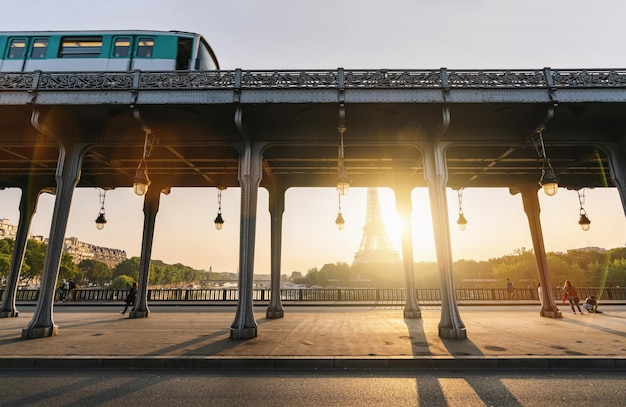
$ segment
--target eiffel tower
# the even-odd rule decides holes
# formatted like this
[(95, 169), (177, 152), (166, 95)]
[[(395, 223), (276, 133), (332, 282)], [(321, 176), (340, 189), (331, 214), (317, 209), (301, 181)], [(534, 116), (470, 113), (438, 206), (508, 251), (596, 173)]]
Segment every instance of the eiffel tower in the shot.
[(362, 237), (358, 252), (355, 255), (354, 260), (352, 265), (372, 263), (401, 263), (399, 253), (393, 247), (387, 233), (386, 228), (382, 219), (378, 190), (375, 188), (368, 188), (367, 193), (367, 200), (366, 219)]

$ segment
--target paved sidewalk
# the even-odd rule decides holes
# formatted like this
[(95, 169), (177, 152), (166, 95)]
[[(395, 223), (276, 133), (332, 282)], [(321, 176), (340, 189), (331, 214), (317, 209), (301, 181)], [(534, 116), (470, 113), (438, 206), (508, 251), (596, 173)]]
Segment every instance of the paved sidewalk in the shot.
[(626, 369), (626, 306), (608, 306), (603, 314), (573, 314), (562, 305), (563, 319), (542, 318), (538, 314), (538, 307), (459, 307), (469, 337), (465, 340), (442, 340), (438, 335), (439, 307), (422, 307), (422, 319), (404, 319), (401, 306), (328, 307), (320, 312), (319, 307), (285, 307), (285, 318), (265, 320), (265, 307), (255, 307), (259, 335), (251, 340), (229, 340), (230, 326), (234, 319), (235, 307), (207, 307), (198, 313), (184, 306), (172, 312), (153, 306), (149, 318), (129, 319), (117, 313), (120, 307), (108, 307), (104, 310), (75, 312), (69, 309), (55, 311), (54, 321), (59, 327), (59, 334), (55, 337), (21, 340), (21, 331), (31, 320), (33, 312), (21, 312), (19, 318), (0, 318), (0, 368), (34, 367), (125, 368), (450, 368), (458, 369), (485, 368), (575, 368)]

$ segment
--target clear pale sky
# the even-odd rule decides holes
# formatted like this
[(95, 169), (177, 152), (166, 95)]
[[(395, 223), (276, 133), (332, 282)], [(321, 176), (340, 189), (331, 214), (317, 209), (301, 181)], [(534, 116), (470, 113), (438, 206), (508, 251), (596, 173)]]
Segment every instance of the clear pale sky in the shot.
[[(242, 1), (188, 0), (109, 0), (103, 3), (74, 0), (25, 0), (3, 3), (0, 15), (0, 31), (111, 29), (181, 30), (202, 33), (213, 47), (223, 69), (335, 69), (339, 67), (359, 69), (431, 69), (445, 67), (452, 69), (611, 68), (625, 68), (626, 27), (623, 23), (626, 5), (620, 0), (608, 0), (595, 5), (583, 0), (470, 1), (460, 0), (425, 1), (405, 0), (326, 0), (308, 1), (288, 0)], [(217, 211), (217, 189), (176, 189), (162, 198), (156, 226), (152, 258), (217, 271), (238, 271), (239, 188), (230, 188), (223, 192), (222, 208), (225, 229), (216, 232), (212, 223)], [(289, 189), (284, 217), (282, 272), (287, 274), (340, 261), (351, 263), (359, 245), (365, 220), (366, 189), (353, 188), (341, 202), (346, 225), (343, 231), (336, 231), (337, 199), (336, 189)], [(486, 259), (509, 254), (520, 247), (533, 248), (520, 195), (511, 196), (506, 189), (466, 189), (463, 194), (463, 209), (469, 224), (461, 233), (455, 223), (458, 213), (457, 193), (449, 190), (448, 198), (454, 259)], [(616, 188), (586, 190), (585, 209), (592, 222), (590, 231), (582, 232), (577, 224), (579, 205), (577, 192), (560, 189), (556, 197), (540, 196), (542, 224), (546, 249), (553, 252), (588, 246), (611, 248), (626, 245), (626, 220)], [(108, 222), (102, 232), (94, 228), (99, 206), (97, 189), (82, 189), (75, 192), (67, 234), (92, 244), (126, 250), (128, 256), (140, 256), (143, 219), (143, 199), (125, 188), (107, 192), (105, 207)], [(435, 261), (435, 255), (427, 189), (416, 189), (413, 194), (414, 260)], [(259, 200), (255, 273), (270, 273), (269, 215), (266, 191), (260, 190)], [(49, 195), (43, 195), (30, 232), (48, 237), (54, 199)], [(0, 190), (0, 216), (18, 224), (19, 190)], [(388, 221), (390, 238), (400, 248), (392, 192), (380, 190), (383, 215)]]

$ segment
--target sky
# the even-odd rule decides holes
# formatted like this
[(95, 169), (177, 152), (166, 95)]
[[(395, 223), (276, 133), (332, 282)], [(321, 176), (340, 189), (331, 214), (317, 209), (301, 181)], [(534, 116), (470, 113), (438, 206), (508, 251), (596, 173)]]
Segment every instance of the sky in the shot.
[[(126, 29), (177, 30), (202, 33), (217, 55), (222, 69), (335, 69), (339, 67), (358, 69), (458, 69), (625, 68), (626, 27), (623, 23), (626, 7), (622, 0), (610, 0), (595, 4), (580, 0), (471, 1), (367, 0), (243, 0), (230, 2), (213, 0), (112, 0), (89, 3), (77, 0), (24, 0), (2, 4), (0, 31)], [(222, 195), (223, 230), (217, 232), (212, 224), (217, 212), (217, 189), (177, 189), (162, 197), (157, 217), (152, 258), (206, 270), (236, 272), (239, 264), (239, 188), (228, 188)], [(282, 271), (283, 275), (341, 261), (351, 264), (362, 237), (366, 207), (366, 189), (353, 187), (340, 203), (346, 223), (344, 230), (338, 232), (334, 223), (338, 211), (336, 190), (329, 188), (295, 188), (287, 191), (283, 227)], [(520, 248), (532, 249), (531, 238), (520, 195), (510, 195), (507, 189), (466, 189), (463, 193), (463, 211), (469, 223), (462, 233), (455, 223), (458, 213), (457, 192), (448, 190), (448, 201), (453, 259), (485, 260), (509, 254)], [(589, 231), (583, 232), (578, 225), (579, 205), (578, 193), (561, 189), (555, 197), (540, 195), (541, 215), (546, 251), (559, 251), (590, 246), (609, 248), (626, 246), (626, 219), (616, 188), (586, 190), (584, 207), (592, 223)], [(107, 225), (98, 232), (94, 224), (100, 208), (97, 189), (79, 189), (75, 192), (66, 235), (95, 245), (126, 250), (128, 256), (140, 256), (143, 221), (143, 200), (126, 187), (107, 192), (105, 203)], [(412, 224), (415, 261), (436, 261), (427, 189), (414, 190)], [(270, 223), (267, 191), (259, 190), (255, 260), (255, 274), (270, 273)], [(392, 191), (380, 189), (381, 207), (393, 245), (400, 249), (398, 221)], [(43, 194), (30, 230), (33, 235), (48, 236), (55, 197)], [(19, 189), (0, 190), (0, 217), (18, 224)]]

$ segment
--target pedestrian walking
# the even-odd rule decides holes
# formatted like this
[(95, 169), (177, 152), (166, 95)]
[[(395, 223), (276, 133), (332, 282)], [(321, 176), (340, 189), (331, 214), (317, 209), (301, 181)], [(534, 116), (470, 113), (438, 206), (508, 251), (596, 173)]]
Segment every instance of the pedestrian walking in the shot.
[(565, 301), (568, 300), (572, 310), (574, 314), (576, 314), (575, 305), (582, 316), (583, 314), (579, 304), (579, 299), (576, 290), (575, 286), (572, 284), (570, 280), (566, 280), (563, 287), (563, 304), (565, 304)]
[(131, 305), (134, 306), (136, 298), (138, 284), (135, 282), (133, 282), (131, 287), (125, 299), (125, 306), (123, 311), (120, 311), (120, 314), (124, 315), (127, 310)]
[(543, 302), (542, 289), (541, 284), (539, 281), (537, 289), (538, 296), (540, 303), (542, 309), (543, 307)]
[(69, 301), (73, 301), (75, 297), (75, 292), (77, 287), (75, 281), (74, 283), (73, 279), (69, 279), (67, 283), (67, 294), (68, 292), (67, 298)]
[(57, 290), (59, 295), (59, 300), (63, 302), (64, 302), (67, 296), (68, 286), (67, 280), (63, 279)]
[(508, 299), (510, 300), (514, 299), (515, 295), (515, 289), (512, 282), (507, 277), (506, 282), (506, 287), (508, 295)]

